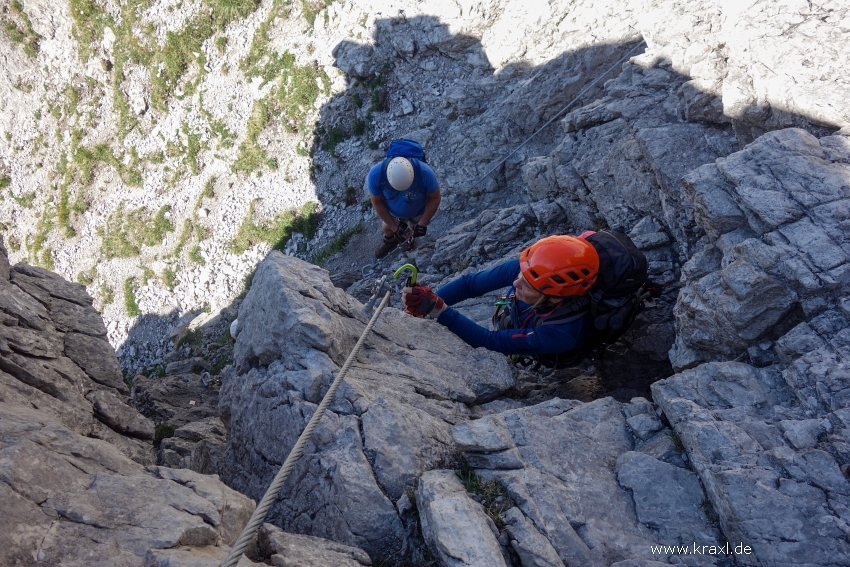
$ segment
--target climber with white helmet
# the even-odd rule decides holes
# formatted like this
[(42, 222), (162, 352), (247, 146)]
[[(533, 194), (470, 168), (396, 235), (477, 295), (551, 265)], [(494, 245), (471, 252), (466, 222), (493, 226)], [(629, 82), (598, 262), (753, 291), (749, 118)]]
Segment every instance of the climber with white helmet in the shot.
[(366, 179), (365, 188), (368, 192), (372, 205), (381, 221), (384, 235), (383, 240), (374, 252), (375, 258), (382, 258), (403, 242), (408, 242), (409, 249), (413, 247), (413, 239), (425, 235), (429, 224), (439, 208), (441, 197), (440, 188), (434, 171), (425, 163), (423, 150), (417, 142), (410, 140), (395, 140), (386, 153), (386, 159), (372, 167)]

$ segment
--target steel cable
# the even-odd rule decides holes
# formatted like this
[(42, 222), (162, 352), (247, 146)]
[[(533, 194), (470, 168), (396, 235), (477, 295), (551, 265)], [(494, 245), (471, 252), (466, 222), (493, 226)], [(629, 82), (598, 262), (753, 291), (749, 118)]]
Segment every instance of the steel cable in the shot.
[(561, 110), (510, 153), (499, 161), (499, 162), (473, 184), (469, 188), (475, 187), (485, 180), (491, 174), (504, 164), (509, 158), (515, 154), (543, 130), (563, 114), (604, 77), (629, 58), (646, 41), (642, 40), (628, 52), (619, 60), (601, 75), (599, 76), (589, 84)]
[(246, 549), (248, 544), (256, 534), (260, 526), (264, 522), (270, 508), (277, 498), (278, 493), (300, 457), (306, 444), (324, 413), (330, 404), (340, 384), (360, 350), (367, 336), (376, 322), (379, 315), (388, 302), (392, 291), (387, 291), (381, 303), (373, 315), (347, 359), (305, 428), (258, 505), (248, 523), (232, 548), (226, 559), (222, 562), (221, 567), (235, 567)]

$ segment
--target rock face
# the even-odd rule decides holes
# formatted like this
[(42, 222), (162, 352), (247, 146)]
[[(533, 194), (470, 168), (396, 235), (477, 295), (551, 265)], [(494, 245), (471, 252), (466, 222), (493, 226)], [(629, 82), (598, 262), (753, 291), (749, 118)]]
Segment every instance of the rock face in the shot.
[[(687, 469), (666, 428), (660, 422), (652, 405), (640, 397), (625, 405), (606, 397), (588, 404), (556, 399), (533, 406), (489, 415), (477, 420), (455, 425), (452, 436), (478, 474), (485, 479), (498, 481), (516, 505), (503, 515), (510, 543), (524, 565), (607, 565), (626, 560), (692, 563), (686, 553), (653, 551), (653, 545), (686, 546), (699, 541), (716, 542), (721, 535), (707, 517), (703, 505), (705, 497), (696, 474)], [(465, 533), (462, 516), (443, 515), (440, 528), (448, 539)], [(439, 498), (443, 507), (456, 497), (446, 491)], [(726, 564), (706, 558), (699, 565)], [(468, 536), (472, 541), (482, 536), (476, 532)]]
[(850, 290), (850, 234), (847, 229), (847, 205), (850, 194), (850, 137), (832, 136), (818, 139), (799, 129), (789, 129), (764, 135), (742, 151), (703, 166), (684, 177), (683, 184), (694, 205), (695, 218), (708, 234), (701, 251), (684, 267), (683, 288), (676, 305), (677, 341), (670, 358), (676, 368), (686, 368), (702, 360), (732, 359), (747, 348), (778, 337), (802, 320), (808, 320), (834, 306)]
[[(846, 53), (850, 51), (850, 7), (836, 0), (715, 2), (593, 0), (430, 2), (392, 14), (369, 0), (327, 4), (315, 15), (305, 2), (291, 6), (292, 15), (312, 17), (308, 32), (292, 17), (263, 20), (275, 3), (269, 1), (201, 46), (187, 74), (199, 94), (152, 106), (149, 69), (127, 62), (122, 85), (111, 84), (116, 35), (107, 28), (92, 60), (78, 64), (69, 4), (35, 0), (5, 14), (19, 25), (28, 17), (41, 40), (33, 61), (3, 30), (0, 90), (0, 228), (13, 236), (12, 255), (39, 260), (114, 288), (143, 269), (171, 276), (172, 290), (154, 280), (136, 290), (146, 317), (132, 324), (117, 302), (106, 308), (111, 323), (105, 327), (83, 289), (39, 268), (10, 264), (0, 242), (0, 488), (4, 509), (0, 562), (12, 564), (97, 564), (217, 566), (252, 508), (250, 501), (203, 473), (219, 471), (232, 487), (259, 499), (366, 323), (360, 304), (330, 284), (326, 272), (275, 253), (262, 264), (240, 314), (240, 335), (220, 396), (193, 374), (217, 363), (185, 345), (171, 354), (163, 334), (174, 322), (187, 333), (194, 316), (172, 312), (229, 300), (269, 247), (261, 244), (236, 257), (228, 245), (254, 198), (266, 218), (317, 197), (323, 213), (315, 236), (294, 234), (283, 250), (307, 258), (356, 224), (377, 222), (350, 194), (382, 152), (370, 149), (402, 136), (424, 143), (445, 197), (431, 234), (411, 254), (431, 286), (503, 261), (543, 234), (622, 226), (649, 258), (649, 276), (669, 289), (607, 355), (572, 374), (615, 396), (585, 403), (556, 399), (530, 405), (561, 390), (518, 381), (503, 356), (470, 349), (436, 324), (385, 311), (269, 518), (297, 535), (266, 525), (245, 564), (368, 566), (370, 559), (473, 566), (826, 565), (850, 564), (849, 414), (850, 122)], [(291, 49), (298, 68), (324, 74), (330, 85), (307, 113), (322, 126), (308, 159), (302, 141), (312, 137), (273, 116), (252, 141), (263, 158), (254, 176), (233, 168), (269, 94), (279, 87), (245, 76), (254, 32)], [(173, 231), (135, 257), (99, 262), (90, 240), (117, 203), (129, 195), (134, 212), (168, 206), (175, 226), (185, 219), (195, 230)], [(88, 186), (65, 185), (57, 202), (51, 165), (105, 143), (114, 160), (97, 160)], [(647, 46), (590, 91), (558, 122), (480, 179), (642, 38)], [(503, 490), (500, 516), (453, 473), (461, 452), (479, 480)], [(33, 235), (68, 194), (95, 199), (88, 214), (69, 213), (65, 229)], [(110, 89), (124, 93), (137, 122), (116, 144), (111, 98), (96, 93)], [(129, 336), (121, 352), (125, 370), (162, 367), (169, 380), (138, 377), (128, 392), (112, 348)], [(681, 547), (728, 542), (752, 549), (735, 557), (684, 553)], [(139, 17), (140, 29), (183, 26), (156, 6)], [(477, 322), (490, 318), (493, 294), (459, 306)], [(183, 144), (195, 145), (193, 175), (181, 180), (172, 171), (184, 168)], [(363, 237), (359, 257), (348, 249), (335, 267), (350, 270), (370, 251)], [(673, 370), (651, 390), (658, 409), (634, 393)], [(186, 23), (204, 6), (189, 3), (174, 9)], [(123, 186), (123, 176), (138, 167), (143, 190)], [(154, 424), (174, 428), (153, 453)], [(354, 272), (343, 280), (362, 295), (370, 285)], [(194, 253), (173, 258), (191, 232)], [(91, 132), (64, 131), (86, 115)], [(352, 133), (332, 148), (321, 137)]]
[(742, 143), (748, 143), (766, 131), (796, 126), (815, 129), (822, 125), (821, 134), (850, 126), (847, 102), (841, 94), (846, 90), (846, 78), (831, 81), (825, 77), (844, 75), (831, 71), (841, 65), (839, 53), (848, 48), (847, 6), (827, 1), (779, 4), (764, 0), (756, 0), (744, 6), (722, 3), (682, 4), (673, 0), (649, 0), (639, 18), (638, 25), (653, 51), (670, 62), (675, 71), (693, 78), (690, 82), (694, 90), (723, 98), (711, 104), (704, 95), (688, 96), (690, 112), (706, 121), (732, 121)]
[(215, 478), (188, 471), (155, 467), (145, 468), (124, 456), (110, 443), (76, 434), (58, 422), (48, 413), (5, 401), (0, 403), (0, 448), (3, 480), (0, 485), (4, 503), (1, 557), (6, 565), (86, 565), (103, 564), (144, 565), (146, 556), (159, 550), (185, 546), (198, 547), (233, 544), (254, 508), (250, 500), (228, 488)]
[(105, 327), (82, 286), (69, 283), (51, 272), (25, 265), (9, 266), (4, 248), (0, 245), (0, 424), (0, 499), (4, 502), (0, 530), (0, 563), (7, 565), (155, 565), (162, 550), (183, 553), (186, 566), (200, 556), (191, 550), (226, 546), (235, 541), (254, 508), (254, 503), (214, 478), (190, 471), (144, 466), (153, 463), (153, 424), (130, 405), (114, 351), (105, 338)]
[[(374, 559), (408, 554), (405, 522), (394, 504), (416, 485), (419, 474), (449, 460), (455, 449), (449, 429), (469, 416), (468, 404), (490, 400), (515, 385), (513, 373), (505, 358), (489, 351), (472, 349), (434, 322), (414, 319), (392, 308), (386, 308), (322, 421), (270, 514), (270, 520), (288, 530), (324, 537), (366, 550)], [(273, 252), (259, 267), (251, 290), (240, 308), (235, 370), (225, 376), (220, 403), (228, 434), (228, 459), (221, 472), (229, 484), (254, 497), (261, 497), (368, 321), (361, 304), (331, 284), (326, 271), (296, 259)]]
[(105, 440), (119, 448), (124, 455), (142, 464), (155, 463), (151, 442), (154, 435), (154, 425), (128, 403), (126, 387), (114, 351), (105, 338), (106, 329), (83, 286), (70, 283), (53, 273), (36, 267), (20, 264), (10, 268), (3, 248), (0, 278), (0, 402), (36, 407), (76, 434)]
[[(653, 394), (680, 437), (718, 515), (724, 533), (730, 542), (743, 542), (752, 547), (754, 554), (736, 556), (740, 565), (841, 565), (850, 558), (850, 548), (846, 540), (850, 486), (839, 465), (848, 459), (848, 428), (844, 420), (847, 405), (832, 399), (833, 406), (808, 407), (801, 381), (815, 382), (847, 371), (846, 351), (841, 356), (808, 324), (803, 324), (780, 340), (782, 353), (791, 363), (783, 370), (774, 366), (758, 369), (746, 364), (730, 362), (705, 364), (653, 385)], [(825, 358), (830, 361), (829, 368), (811, 366), (813, 359), (821, 363)], [(838, 317), (847, 330), (846, 318)]]
[(469, 498), (463, 486), (453, 471), (428, 471), (421, 476), (419, 488), (417, 492), (417, 506), (419, 510), (423, 535), (430, 548), (443, 564), (453, 566), (490, 565), (496, 567), (507, 567), (497, 539), (498, 531), (492, 520), (484, 512), (480, 505)]

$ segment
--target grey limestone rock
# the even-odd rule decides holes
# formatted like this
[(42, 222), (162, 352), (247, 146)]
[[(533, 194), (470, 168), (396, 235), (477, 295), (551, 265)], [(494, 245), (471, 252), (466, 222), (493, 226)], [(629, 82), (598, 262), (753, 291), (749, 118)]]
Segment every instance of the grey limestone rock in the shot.
[(167, 376), (166, 379), (160, 380), (139, 375), (134, 378), (131, 395), (134, 404), (141, 413), (158, 424), (166, 423), (180, 427), (193, 422), (199, 422), (218, 415), (219, 390), (204, 387), (199, 376), (192, 374), (184, 374), (176, 376)]
[[(224, 546), (214, 547), (204, 547), (200, 548), (188, 546), (180, 546), (175, 548), (161, 549), (152, 549), (148, 551), (145, 557), (144, 567), (219, 567), (229, 553), (229, 547)], [(254, 567), (266, 564), (252, 561), (247, 557), (243, 555), (237, 563), (237, 567)]]
[(617, 461), (617, 479), (622, 487), (630, 490), (634, 499), (637, 518), (642, 524), (659, 530), (660, 541), (669, 541), (668, 527), (681, 523), (688, 526), (685, 530), (696, 527), (696, 531), (682, 533), (677, 527), (675, 535), (680, 537), (683, 543), (696, 542), (714, 542), (711, 538), (716, 536), (716, 531), (706, 522), (705, 513), (702, 507), (705, 497), (697, 475), (690, 471), (658, 460), (641, 452), (628, 452), (620, 456)]
[[(847, 174), (843, 144), (825, 144), (799, 128), (767, 133), (741, 151), (702, 167), (685, 178), (685, 187), (695, 205), (695, 218), (723, 254), (720, 265), (714, 271), (706, 273), (712, 265), (696, 258), (684, 271), (683, 287), (675, 309), (679, 347), (670, 353), (675, 368), (684, 368), (688, 360), (712, 360), (730, 356), (762, 341), (787, 331), (803, 317), (811, 318), (833, 304), (835, 296), (844, 293), (848, 285), (850, 242), (840, 211), (848, 197)], [(696, 356), (687, 355), (688, 351), (702, 351)], [(824, 138), (840, 141), (842, 136)]]
[[(627, 426), (626, 418), (655, 416), (654, 408), (646, 400), (636, 399), (630, 404), (620, 404), (609, 397), (584, 404), (556, 399), (533, 406), (487, 415), (475, 421), (456, 425), (452, 433), (469, 460), (479, 459), (478, 474), (487, 480), (496, 480), (503, 485), (519, 509), (505, 519), (522, 537), (516, 539), (517, 553), (534, 565), (564, 565), (607, 565), (624, 558), (659, 560), (662, 556), (652, 554), (649, 547), (662, 539), (672, 545), (689, 544), (698, 536), (717, 540), (721, 537), (700, 508), (704, 496), (694, 474), (641, 452)], [(518, 453), (520, 466), (508, 470), (486, 463), (487, 456), (511, 451)], [(641, 477), (648, 470), (670, 481), (651, 487), (654, 477)], [(680, 515), (664, 509), (671, 504), (688, 512)], [(634, 459), (634, 472), (622, 472), (622, 466)], [(542, 537), (555, 552), (554, 558), (542, 543), (535, 544)], [(671, 435), (665, 428), (656, 435)], [(665, 560), (682, 559), (667, 554)], [(662, 448), (658, 456), (667, 456)]]
[(68, 281), (55, 273), (40, 267), (19, 263), (14, 266), (15, 276), (24, 279), (39, 287), (51, 296), (83, 306), (91, 306), (93, 301), (86, 291), (85, 287), (80, 284)]
[(110, 443), (81, 436), (63, 427), (45, 412), (0, 401), (0, 450), (4, 473), (0, 488), (5, 504), (0, 533), (0, 558), (3, 564), (53, 564), (74, 565), (111, 564), (144, 565), (149, 551), (184, 546), (205, 549), (221, 543), (232, 544), (253, 511), (253, 503), (216, 479), (187, 471), (178, 473), (159, 468), (147, 469), (124, 456)]
[(123, 394), (128, 394), (129, 390), (123, 382), (121, 369), (115, 356), (115, 351), (105, 339), (74, 332), (65, 333), (64, 341), (65, 345), (64, 354), (82, 368), (91, 379), (101, 384), (114, 388)]
[(154, 439), (154, 423), (143, 416), (133, 407), (125, 403), (111, 391), (102, 390), (100, 391), (93, 391), (88, 394), (87, 398), (91, 403), (97, 417), (111, 428), (118, 432), (126, 435), (143, 439)]
[(504, 520), (511, 539), (511, 546), (519, 556), (523, 567), (565, 567), (553, 546), (523, 514), (518, 508), (510, 508), (504, 515)]
[(258, 536), (258, 544), (265, 555), (271, 558), (272, 565), (280, 565), (286, 567), (311, 567), (321, 565), (340, 567), (350, 567), (371, 566), (372, 562), (368, 555), (360, 549), (343, 545), (311, 536), (286, 533), (271, 524), (266, 523), (261, 526)]
[(84, 306), (56, 297), (52, 297), (50, 305), (50, 316), (59, 331), (68, 333), (75, 332), (106, 339), (106, 328), (100, 315), (89, 305)]
[(120, 396), (127, 393), (114, 352), (105, 337), (105, 326), (82, 285), (68, 283), (54, 273), (18, 263), (10, 273), (11, 281), (0, 279), (0, 320), (0, 398), (6, 403), (38, 408), (55, 421), (76, 434), (107, 441), (123, 454), (143, 464), (153, 463), (153, 451), (149, 441), (153, 436), (153, 425), (132, 407), (121, 400)]
[(497, 258), (516, 245), (515, 241), (525, 233), (530, 223), (536, 220), (535, 213), (529, 205), (518, 205), (502, 209), (488, 209), (475, 219), (455, 227), (437, 241), (432, 259), (433, 265), (438, 267), (472, 263)]
[(167, 375), (178, 375), (183, 374), (198, 373), (203, 370), (210, 371), (212, 366), (203, 357), (192, 357), (170, 362), (167, 364), (165, 371)]
[[(687, 450), (689, 459), (700, 478), (726, 537), (731, 542), (743, 542), (752, 547), (753, 554), (735, 556), (740, 565), (759, 565), (773, 562), (785, 565), (838, 565), (846, 561), (850, 553), (845, 537), (848, 482), (839, 469), (839, 463), (847, 459), (844, 425), (834, 412), (833, 419), (841, 428), (841, 435), (831, 437), (832, 421), (824, 418), (833, 410), (810, 399), (803, 379), (814, 380), (823, 370), (796, 363), (801, 355), (790, 348), (781, 352), (788, 362), (784, 370), (775, 366), (760, 369), (734, 362), (704, 364), (653, 385), (653, 398), (661, 407)], [(798, 327), (783, 344), (803, 346), (802, 328)], [(833, 368), (841, 372), (846, 371), (846, 357), (838, 357)]]
[(8, 281), (10, 276), (10, 266), (8, 258), (8, 253), (6, 249), (5, 242), (5, 238), (0, 234), (0, 281)]
[(423, 536), (430, 549), (438, 558), (441, 564), (450, 567), (471, 567), (481, 565), (497, 567), (506, 567), (492, 522), (486, 515), (481, 505), (469, 498), (462, 484), (453, 471), (433, 470), (422, 474), (417, 492), (417, 505)]
[[(473, 350), (436, 322), (414, 319), (390, 307), (384, 310), (292, 475), (299, 479), (297, 490), (286, 492), (271, 511), (270, 520), (290, 531), (327, 538), (363, 549), (376, 559), (404, 552), (405, 538), (402, 522), (393, 503), (414, 485), (419, 474), (448, 460), (455, 448), (448, 429), (469, 417), (468, 404), (488, 401), (515, 385), (513, 372), (505, 358), (483, 349)], [(361, 304), (331, 284), (326, 271), (294, 258), (273, 252), (259, 267), (239, 313), (240, 328), (235, 347), (236, 367), (225, 374), (220, 400), (221, 416), (228, 430), (227, 460), (221, 474), (234, 486), (259, 499), (289, 451), (368, 321)]]

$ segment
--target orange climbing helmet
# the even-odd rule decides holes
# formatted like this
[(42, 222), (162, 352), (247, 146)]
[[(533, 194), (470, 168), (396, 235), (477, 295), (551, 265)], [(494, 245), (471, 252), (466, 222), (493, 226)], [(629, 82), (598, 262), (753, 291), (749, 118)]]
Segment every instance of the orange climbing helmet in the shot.
[(583, 295), (596, 281), (599, 270), (599, 257), (593, 245), (583, 238), (564, 235), (554, 235), (539, 240), (522, 251), (520, 255), (521, 272), (528, 283), (539, 292), (548, 296), (562, 297)]

